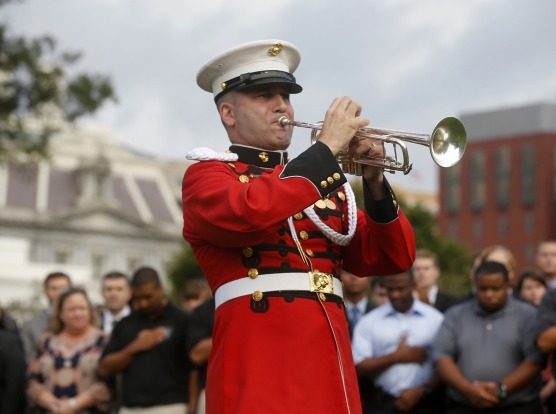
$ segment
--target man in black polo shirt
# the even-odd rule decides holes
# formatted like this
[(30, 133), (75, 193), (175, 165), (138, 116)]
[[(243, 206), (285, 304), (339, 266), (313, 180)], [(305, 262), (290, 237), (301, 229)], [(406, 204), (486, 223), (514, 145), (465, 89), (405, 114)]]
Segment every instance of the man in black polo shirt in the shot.
[(116, 324), (109, 342), (104, 350), (99, 367), (99, 376), (110, 377), (122, 372), (122, 403), (121, 414), (141, 413), (146, 414), (154, 413), (161, 414), (186, 414), (187, 405), (187, 377), (190, 364), (188, 360), (186, 342), (187, 320), (184, 312), (169, 303), (156, 271), (152, 268), (144, 267), (136, 271), (132, 279), (131, 284), (136, 311)]

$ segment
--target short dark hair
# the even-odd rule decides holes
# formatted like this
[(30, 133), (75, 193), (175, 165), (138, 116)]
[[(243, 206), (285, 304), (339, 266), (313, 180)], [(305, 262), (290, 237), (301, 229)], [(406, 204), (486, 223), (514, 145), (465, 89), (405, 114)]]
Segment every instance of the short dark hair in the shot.
[(411, 268), (405, 271), (387, 276), (384, 276), (385, 284), (384, 286), (387, 287), (388, 283), (389, 280), (394, 277), (399, 277), (403, 276), (407, 277), (411, 284), (415, 284), (415, 279), (412, 271)]
[(152, 284), (156, 286), (161, 286), (161, 282), (157, 271), (150, 267), (141, 267), (135, 271), (132, 277), (131, 284), (131, 288), (141, 286), (148, 284)]
[(45, 277), (43, 285), (45, 288), (49, 284), (51, 280), (61, 278), (66, 278), (69, 283), (71, 286), (71, 278), (65, 273), (60, 271), (57, 271), (50, 273)]
[(516, 288), (517, 292), (520, 293), (523, 287), (525, 280), (530, 279), (537, 282), (546, 288), (548, 288), (548, 285), (546, 279), (542, 274), (535, 270), (524, 270), (519, 276), (518, 282)]
[(204, 279), (191, 279), (186, 281), (182, 289), (181, 295), (183, 300), (193, 299), (197, 299), (201, 296), (203, 292), (210, 292), (210, 288), (208, 282)]
[(508, 270), (505, 265), (501, 263), (493, 261), (485, 261), (480, 264), (475, 271), (474, 275), (475, 279), (482, 275), (489, 275), (493, 274), (502, 273), (504, 277), (505, 281), (509, 282), (509, 274)]
[(371, 278), (371, 290), (373, 290), (378, 287), (380, 287), (384, 288), (386, 285), (386, 276), (374, 276), (372, 277)]
[(103, 283), (107, 280), (124, 279), (127, 283), (128, 286), (130, 286), (130, 281), (129, 277), (125, 274), (121, 272), (117, 271), (112, 271), (105, 274), (102, 279)]

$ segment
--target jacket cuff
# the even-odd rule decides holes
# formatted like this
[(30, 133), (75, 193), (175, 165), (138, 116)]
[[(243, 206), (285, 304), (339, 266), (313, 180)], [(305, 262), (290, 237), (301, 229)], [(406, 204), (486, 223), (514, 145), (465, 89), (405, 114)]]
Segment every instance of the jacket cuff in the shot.
[(326, 144), (317, 142), (288, 163), (280, 174), (280, 179), (285, 179), (293, 177), (304, 178), (312, 183), (322, 198), (347, 182), (347, 180), (341, 169), (336, 159)]
[(365, 179), (363, 179), (363, 189), (365, 210), (368, 216), (375, 222), (385, 224), (393, 221), (398, 218), (398, 203), (394, 192), (384, 176), (384, 185), (389, 195), (385, 198), (377, 200), (372, 197), (371, 192)]

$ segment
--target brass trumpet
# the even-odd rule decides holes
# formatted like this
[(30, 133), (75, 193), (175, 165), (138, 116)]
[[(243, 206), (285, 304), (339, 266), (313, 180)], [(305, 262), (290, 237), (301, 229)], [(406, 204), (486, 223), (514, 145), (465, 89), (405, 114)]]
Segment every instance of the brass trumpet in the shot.
[[(441, 120), (430, 135), (395, 131), (368, 127), (359, 128), (354, 136), (382, 141), (383, 144), (392, 144), (394, 152), (393, 156), (384, 155), (383, 157), (369, 156), (364, 156), (358, 159), (349, 158), (347, 149), (340, 152), (335, 156), (343, 171), (348, 174), (362, 175), (362, 165), (369, 165), (381, 168), (387, 172), (393, 173), (400, 171), (407, 175), (413, 167), (409, 162), (409, 155), (405, 142), (428, 146), (434, 162), (441, 167), (449, 167), (458, 163), (463, 156), (466, 146), (467, 138), (465, 129), (460, 120), (454, 117), (448, 117)], [(283, 115), (277, 122), (282, 126), (289, 125), (311, 129), (311, 139), (312, 145), (316, 140), (317, 134), (322, 128), (322, 122), (314, 124), (291, 120)], [(398, 147), (401, 153), (402, 161), (398, 160)]]

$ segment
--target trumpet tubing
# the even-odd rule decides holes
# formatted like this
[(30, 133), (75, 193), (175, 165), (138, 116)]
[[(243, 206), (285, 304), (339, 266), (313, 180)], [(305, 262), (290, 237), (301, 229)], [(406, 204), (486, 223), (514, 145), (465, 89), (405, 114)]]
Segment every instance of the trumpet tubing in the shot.
[[(355, 137), (378, 140), (385, 144), (391, 144), (394, 152), (393, 157), (385, 153), (383, 157), (369, 156), (354, 159), (349, 156), (347, 149), (338, 153), (336, 159), (346, 174), (362, 175), (362, 165), (369, 165), (381, 168), (387, 172), (394, 173), (398, 171), (408, 174), (411, 170), (413, 165), (409, 163), (409, 154), (405, 142), (422, 145), (429, 147), (431, 156), (436, 164), (444, 168), (452, 166), (459, 162), (465, 151), (467, 140), (466, 131), (460, 120), (454, 117), (448, 117), (441, 120), (430, 135), (396, 131), (367, 127), (359, 128), (355, 133)], [(284, 127), (288, 125), (311, 129), (311, 143), (316, 141), (318, 132), (322, 129), (322, 122), (312, 124), (304, 122), (290, 120), (286, 116), (282, 116), (277, 122)]]

